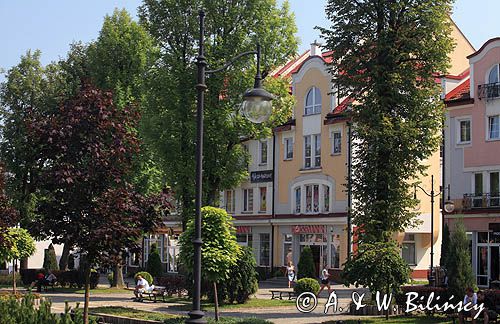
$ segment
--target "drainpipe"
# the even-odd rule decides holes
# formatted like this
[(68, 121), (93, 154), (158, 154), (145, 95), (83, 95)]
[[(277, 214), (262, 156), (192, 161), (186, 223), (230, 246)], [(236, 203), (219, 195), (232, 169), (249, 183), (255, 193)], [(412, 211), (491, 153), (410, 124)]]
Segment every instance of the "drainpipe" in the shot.
[(352, 250), (352, 217), (351, 213), (352, 205), (352, 150), (352, 123), (347, 121), (348, 131), (348, 177), (347, 181), (348, 187), (348, 199), (347, 222), (347, 257), (350, 261)]
[(273, 221), (275, 217), (275, 173), (276, 153), (275, 155), (276, 149), (276, 136), (274, 132), (273, 133), (273, 140), (272, 161), (272, 169), (273, 173), (272, 186), (272, 209), (271, 230), (271, 240), (270, 259), (271, 257), (270, 264), (270, 268), (271, 272), (273, 272), (274, 264), (274, 245), (275, 241), (274, 228), (274, 223)]

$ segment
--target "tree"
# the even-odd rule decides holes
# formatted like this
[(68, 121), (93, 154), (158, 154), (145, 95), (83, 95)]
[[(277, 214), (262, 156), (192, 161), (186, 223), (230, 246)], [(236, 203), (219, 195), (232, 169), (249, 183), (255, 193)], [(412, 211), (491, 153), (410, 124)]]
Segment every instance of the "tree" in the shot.
[(53, 244), (51, 243), (47, 249), (45, 249), (44, 253), (44, 257), (43, 268), (48, 271), (51, 270), (59, 270), (55, 251)]
[(442, 238), (441, 249), (440, 266), (445, 268), (446, 270), (448, 267), (448, 257), (450, 246), (450, 234), (449, 227), (447, 223), (445, 223), (443, 229), (443, 236)]
[[(203, 242), (202, 249), (202, 279), (214, 284), (215, 301), (217, 308), (217, 283), (229, 280), (229, 276), (233, 268), (237, 266), (237, 261), (241, 252), (236, 240), (235, 231), (231, 216), (223, 209), (208, 206), (202, 208), (202, 238)], [(193, 277), (194, 257), (194, 250), (192, 241), (195, 236), (194, 219), (188, 222), (186, 230), (181, 235), (179, 240), (180, 246), (179, 259), (189, 276)], [(218, 316), (216, 308), (216, 318)]]
[(258, 275), (256, 271), (256, 262), (251, 247), (244, 247), (237, 262), (237, 266), (233, 267), (228, 280), (224, 285), (228, 294), (228, 299), (229, 303), (233, 303), (235, 301), (240, 304), (246, 302), (252, 294), (256, 293), (258, 289), (258, 281), (257, 279)]
[(10, 248), (9, 243), (6, 237), (7, 235), (8, 228), (15, 225), (18, 219), (18, 213), (16, 209), (12, 205), (10, 200), (7, 196), (5, 192), (4, 171), (2, 167), (0, 167), (0, 247)]
[(449, 295), (455, 296), (455, 301), (459, 301), (464, 294), (467, 287), (475, 287), (475, 282), (471, 264), (471, 258), (469, 248), (469, 242), (467, 238), (465, 228), (463, 222), (460, 220), (455, 223), (455, 227), (451, 234), (450, 243), (448, 251), (447, 263), (448, 267), (447, 271), (448, 277), (448, 289)]
[[(207, 11), (206, 30), (206, 56), (212, 68), (218, 67), (237, 54), (255, 49), (256, 40), (260, 41), (263, 48), (263, 64), (268, 70), (283, 63), (297, 51), (296, 27), (287, 0), (280, 9), (274, 0), (247, 0), (229, 3), (223, 0), (169, 1), (146, 0), (139, 9), (140, 22), (149, 31), (157, 47), (161, 49), (158, 58), (148, 74), (147, 84), (148, 92), (146, 100), (147, 111), (144, 120), (147, 140), (151, 145), (179, 202), (178, 206), (185, 223), (194, 213), (193, 199), (194, 195), (195, 141), (195, 88), (196, 78), (194, 61), (196, 56), (198, 29), (197, 10), (202, 7)], [(205, 101), (205, 145), (211, 149), (204, 152), (203, 205), (217, 205), (220, 189), (234, 187), (246, 177), (246, 163), (247, 155), (240, 144), (242, 137), (258, 138), (269, 132), (269, 124), (257, 126), (253, 125), (238, 114), (238, 108), (241, 101), (241, 94), (252, 85), (255, 72), (255, 64), (249, 56), (237, 61), (234, 67), (210, 76), (207, 80), (208, 90)], [(283, 105), (284, 116), (291, 117), (289, 85), (284, 92), (276, 93), (281, 98), (276, 101), (277, 105)]]
[(161, 276), (163, 272), (162, 269), (162, 265), (160, 255), (156, 245), (152, 245), (151, 250), (149, 254), (148, 259), (146, 271), (151, 274), (153, 278), (157, 278)]
[(315, 269), (315, 267), (311, 248), (307, 246), (302, 250), (300, 257), (297, 267), (298, 267), (297, 277), (298, 279), (307, 278), (317, 278), (317, 274), (319, 269)]
[[(394, 235), (417, 223), (413, 210), (417, 202), (413, 198), (413, 182), (428, 168), (423, 162), (437, 151), (443, 114), (442, 101), (439, 97), (441, 90), (435, 79), (435, 74), (445, 74), (449, 63), (448, 55), (453, 47), (449, 14), (452, 8), (453, 0), (422, 0), (417, 3), (411, 0), (361, 0), (357, 1), (329, 0), (326, 9), (327, 16), (331, 23), (330, 28), (320, 28), (326, 41), (325, 48), (332, 50), (330, 72), (340, 98), (350, 96), (354, 101), (351, 115), (353, 123), (353, 140), (356, 144), (352, 164), (353, 222), (358, 225), (357, 235), (359, 244), (391, 243)], [(378, 277), (377, 273), (358, 271), (354, 273), (364, 276), (356, 278), (349, 274), (351, 282), (370, 282), (370, 277)], [(361, 257), (360, 252), (347, 262), (347, 268), (352, 269), (350, 262), (360, 265), (356, 259)], [(390, 254), (396, 259), (402, 256)], [(376, 272), (383, 269), (372, 268)], [(408, 274), (405, 270), (400, 275)]]
[(9, 228), (5, 234), (4, 239), (5, 244), (0, 246), (0, 260), (7, 261), (14, 261), (13, 282), (13, 288), (14, 294), (16, 291), (16, 280), (15, 276), (16, 272), (16, 261), (25, 258), (27, 258), (35, 253), (36, 249), (35, 246), (35, 242), (26, 229), (15, 227), (17, 228)]
[(146, 197), (136, 192), (126, 180), (132, 168), (133, 156), (138, 153), (139, 144), (135, 132), (138, 115), (132, 106), (119, 109), (113, 104), (112, 94), (98, 89), (89, 84), (84, 84), (78, 95), (61, 105), (57, 114), (33, 122), (29, 126), (32, 138), (38, 138), (43, 148), (44, 168), (41, 175), (40, 190), (44, 193), (37, 207), (37, 216), (44, 220), (38, 222), (42, 232), (56, 243), (68, 241), (73, 243), (85, 257), (87, 265), (85, 269), (85, 296), (84, 319), (88, 323), (89, 283), (91, 268), (99, 264), (109, 264), (115, 262), (114, 257), (123, 253), (126, 248), (135, 248), (144, 233), (156, 227), (161, 219), (162, 213), (170, 208), (170, 198), (163, 195), (151, 197)]

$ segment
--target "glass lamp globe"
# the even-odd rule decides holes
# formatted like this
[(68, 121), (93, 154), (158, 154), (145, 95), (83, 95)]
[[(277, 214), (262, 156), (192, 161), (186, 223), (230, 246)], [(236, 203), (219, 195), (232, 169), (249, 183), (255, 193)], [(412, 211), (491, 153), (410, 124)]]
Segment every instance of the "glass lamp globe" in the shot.
[(421, 207), (421, 205), (420, 200), (419, 200), (414, 208), (414, 211), (419, 211)]
[(241, 112), (243, 116), (252, 122), (257, 124), (262, 123), (268, 120), (271, 115), (272, 111), (272, 107), (271, 100), (274, 99), (274, 96), (265, 90), (261, 88), (255, 88), (248, 91), (243, 95), (244, 101), (241, 106)]
[(449, 200), (445, 202), (444, 209), (447, 213), (452, 213), (454, 211), (455, 207), (454, 203), (452, 202), (454, 201)]

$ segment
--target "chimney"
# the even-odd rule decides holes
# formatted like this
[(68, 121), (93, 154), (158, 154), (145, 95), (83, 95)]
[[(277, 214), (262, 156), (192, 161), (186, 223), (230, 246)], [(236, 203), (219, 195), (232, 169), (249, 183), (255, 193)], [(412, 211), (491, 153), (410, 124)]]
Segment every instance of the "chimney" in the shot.
[(310, 56), (321, 56), (321, 49), (320, 46), (322, 45), (315, 40), (311, 45)]

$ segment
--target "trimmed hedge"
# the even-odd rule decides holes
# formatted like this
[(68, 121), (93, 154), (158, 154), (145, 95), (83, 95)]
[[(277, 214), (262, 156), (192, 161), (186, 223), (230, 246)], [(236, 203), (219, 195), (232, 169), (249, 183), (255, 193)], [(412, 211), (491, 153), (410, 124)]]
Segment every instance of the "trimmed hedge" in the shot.
[(166, 291), (169, 297), (175, 294), (179, 295), (180, 296), (187, 290), (186, 285), (186, 280), (184, 276), (180, 275), (172, 274), (174, 275), (170, 275), (159, 277), (157, 278), (157, 282), (159, 286), (163, 286), (166, 287)]
[[(57, 282), (63, 287), (69, 286), (70, 287), (76, 287), (80, 289), (84, 287), (85, 281), (83, 272), (76, 270), (70, 270), (66, 271), (53, 271), (53, 273), (57, 278)], [(29, 285), (36, 280), (36, 275), (41, 272), (45, 274), (48, 273), (43, 269), (21, 269), (20, 272), (22, 281), (25, 286)], [(99, 273), (92, 271), (90, 279), (90, 289), (96, 289), (99, 282)]]
[(295, 292), (297, 296), (304, 292), (311, 292), (316, 295), (317, 295), (320, 289), (320, 286), (317, 280), (312, 278), (301, 278), (303, 279), (299, 279), (294, 287), (294, 292)]
[(149, 273), (145, 271), (140, 271), (142, 272), (138, 272), (134, 275), (134, 279), (137, 283), (137, 277), (140, 275), (145, 279), (148, 281), (149, 285), (152, 285), (153, 283), (153, 277)]

